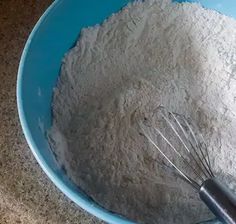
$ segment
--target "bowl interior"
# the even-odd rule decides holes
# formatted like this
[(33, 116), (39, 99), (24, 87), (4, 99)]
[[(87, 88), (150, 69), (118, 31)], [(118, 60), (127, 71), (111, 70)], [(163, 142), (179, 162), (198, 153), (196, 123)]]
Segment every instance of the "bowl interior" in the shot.
[[(81, 28), (93, 25), (100, 23), (111, 14), (117, 11), (129, 2), (129, 0), (104, 0), (100, 1), (94, 0), (56, 0), (43, 15), (33, 30), (27, 42), (20, 62), (17, 85), (17, 99), (20, 118), (24, 133), (32, 151), (38, 162), (49, 177), (57, 186), (61, 190), (71, 199), (87, 211), (104, 220), (110, 223), (133, 223), (100, 207), (95, 203), (78, 188), (70, 182), (62, 170), (58, 167), (47, 141), (46, 132), (51, 125), (51, 102), (53, 90), (59, 74), (61, 62), (64, 55), (74, 44), (77, 39)], [(199, 1), (204, 5), (211, 8), (217, 9), (221, 6), (221, 12), (225, 13), (236, 17), (236, 7), (235, 0), (227, 0), (227, 7), (223, 7), (222, 1), (209, 0), (207, 1)]]

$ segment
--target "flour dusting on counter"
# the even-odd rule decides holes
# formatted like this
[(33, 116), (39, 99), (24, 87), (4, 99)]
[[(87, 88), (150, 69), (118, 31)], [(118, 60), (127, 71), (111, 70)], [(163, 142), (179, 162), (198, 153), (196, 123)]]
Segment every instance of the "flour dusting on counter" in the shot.
[(146, 138), (139, 132), (137, 121), (148, 115), (161, 104), (170, 110), (182, 114), (194, 120), (207, 140), (214, 170), (228, 181), (236, 176), (236, 137), (236, 21), (214, 11), (204, 9), (200, 5), (187, 3), (181, 4), (172, 3), (168, 0), (148, 0), (134, 2), (110, 17), (100, 25), (83, 29), (76, 46), (67, 53), (63, 61), (60, 78), (54, 92), (53, 107), (53, 125), (49, 133), (50, 143), (60, 165), (64, 168), (71, 180), (79, 186), (98, 203), (104, 207), (140, 223), (195, 223), (212, 217), (205, 205), (201, 202), (196, 193), (182, 180), (171, 174), (167, 168), (157, 161), (158, 152), (152, 149)]

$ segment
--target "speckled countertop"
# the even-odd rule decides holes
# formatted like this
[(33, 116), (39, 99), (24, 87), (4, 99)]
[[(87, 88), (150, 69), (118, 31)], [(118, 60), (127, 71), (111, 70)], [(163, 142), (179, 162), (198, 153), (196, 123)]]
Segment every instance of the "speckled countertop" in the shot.
[(40, 16), (52, 0), (0, 0), (0, 224), (10, 223), (11, 224), (19, 223), (28, 224), (68, 224), (72, 223), (81, 224), (101, 223), (100, 221), (86, 213), (63, 195), (53, 184), (43, 172), (34, 158), (26, 142), (21, 129), (18, 117), (16, 103), (16, 82), (18, 65), (23, 48), (29, 33)]

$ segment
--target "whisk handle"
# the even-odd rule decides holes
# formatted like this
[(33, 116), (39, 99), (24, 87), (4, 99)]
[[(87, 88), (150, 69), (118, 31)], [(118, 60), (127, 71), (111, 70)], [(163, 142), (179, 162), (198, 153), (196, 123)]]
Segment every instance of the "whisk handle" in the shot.
[(218, 219), (224, 223), (231, 224), (236, 224), (236, 198), (234, 194), (224, 185), (214, 178), (213, 179), (209, 179), (204, 182), (203, 183), (200, 189), (199, 193), (200, 197), (202, 200), (214, 214)]

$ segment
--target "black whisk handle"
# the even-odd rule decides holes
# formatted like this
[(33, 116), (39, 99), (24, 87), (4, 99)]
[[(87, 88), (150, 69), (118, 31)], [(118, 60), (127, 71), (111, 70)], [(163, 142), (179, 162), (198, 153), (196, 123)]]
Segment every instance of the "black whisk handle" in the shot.
[(236, 197), (231, 191), (231, 190), (214, 178), (213, 179), (209, 179), (204, 182), (203, 183), (200, 189), (199, 193), (200, 197), (202, 200), (208, 207), (218, 219), (224, 223), (231, 224), (236, 224)]

